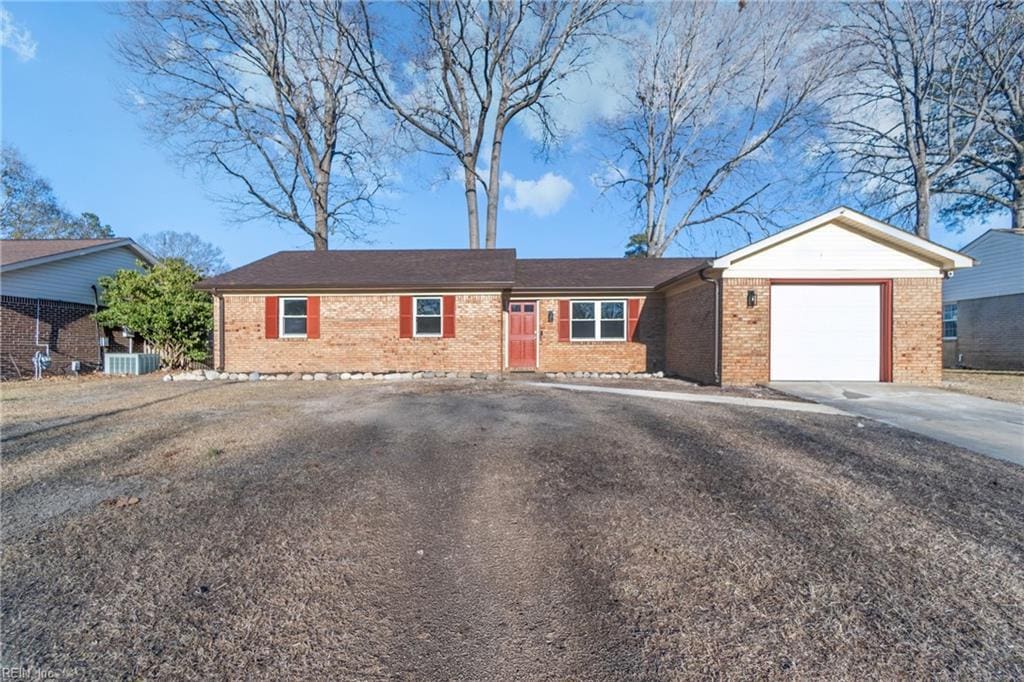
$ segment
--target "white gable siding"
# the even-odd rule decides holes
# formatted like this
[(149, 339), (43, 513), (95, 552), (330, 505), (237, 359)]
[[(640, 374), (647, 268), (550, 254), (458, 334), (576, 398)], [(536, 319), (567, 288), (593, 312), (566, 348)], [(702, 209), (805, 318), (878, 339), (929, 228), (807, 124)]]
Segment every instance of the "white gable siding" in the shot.
[(137, 255), (127, 248), (119, 247), (7, 272), (0, 275), (0, 293), (7, 296), (65, 301), (92, 305), (95, 301), (91, 285), (97, 284), (98, 277), (114, 274), (118, 269), (137, 268)]
[(734, 262), (723, 273), (723, 277), (831, 278), (862, 277), (940, 277), (941, 273), (938, 265), (834, 223), (829, 223)]
[(979, 261), (974, 267), (964, 270), (958, 270), (952, 278), (943, 283), (943, 300), (948, 301), (955, 301), (1024, 293), (1024, 234), (990, 231), (982, 236), (961, 251)]

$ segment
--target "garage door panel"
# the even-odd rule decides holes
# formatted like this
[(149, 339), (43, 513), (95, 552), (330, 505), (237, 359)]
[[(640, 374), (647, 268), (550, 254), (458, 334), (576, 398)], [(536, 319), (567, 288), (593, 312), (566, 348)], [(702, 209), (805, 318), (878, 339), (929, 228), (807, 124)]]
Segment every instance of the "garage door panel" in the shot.
[(771, 286), (771, 379), (779, 381), (790, 380), (822, 380), (879, 381), (881, 369), (881, 292), (878, 284), (839, 285), (826, 284), (804, 285), (789, 284)]

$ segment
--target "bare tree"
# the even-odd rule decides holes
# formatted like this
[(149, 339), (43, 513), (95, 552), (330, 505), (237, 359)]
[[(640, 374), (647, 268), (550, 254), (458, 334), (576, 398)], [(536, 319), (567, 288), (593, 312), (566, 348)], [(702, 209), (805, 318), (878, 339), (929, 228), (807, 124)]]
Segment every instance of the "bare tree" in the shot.
[(316, 0), (170, 0), (166, 2), (125, 3), (121, 9), (129, 23), (118, 44), (120, 56), (137, 76), (131, 94), (157, 133), (178, 145), (185, 158), (203, 161), (238, 182), (242, 191), (228, 199), (243, 209), (242, 218), (263, 217), (298, 227), (312, 238), (315, 249), (327, 249), (329, 236), (335, 232), (352, 239), (363, 237), (363, 225), (377, 216), (377, 197), (385, 179), (378, 154), (388, 146), (380, 141), (348, 48), (349, 9), (343, 2)]
[(971, 40), (984, 3), (971, 0), (959, 3), (936, 0), (897, 3), (886, 0), (848, 3), (844, 20), (834, 28), (839, 49), (852, 57), (846, 89), (831, 102), (835, 113), (830, 146), (840, 162), (846, 181), (864, 189), (874, 206), (887, 207), (889, 221), (913, 215), (914, 232), (921, 237), (928, 238), (934, 183), (948, 174), (972, 147), (980, 131), (984, 129), (989, 96), (987, 87), (978, 88), (971, 65)]
[(737, 9), (732, 4), (672, 2), (658, 8), (655, 27), (633, 50), (634, 88), (626, 94), (625, 114), (609, 126), (609, 136), (616, 152), (608, 158), (598, 183), (605, 189), (625, 192), (644, 221), (644, 231), (631, 238), (630, 255), (661, 257), (686, 229), (713, 223), (733, 224), (745, 230), (765, 217), (758, 207), (759, 198), (784, 175), (762, 172), (772, 153), (769, 145), (792, 133), (797, 136), (800, 122), (814, 110), (814, 97), (828, 81), (831, 65), (812, 45), (814, 8), (811, 4), (759, 3)]
[[(584, 66), (584, 58), (599, 21), (614, 12), (618, 4), (612, 0), (523, 0), (492, 2), (477, 0), (422, 0), (404, 3), (415, 19), (416, 32), (399, 36), (405, 47), (416, 46), (406, 61), (401, 58), (403, 46), (381, 44), (386, 32), (380, 19), (364, 1), (361, 5), (363, 23), (352, 44), (369, 86), (381, 104), (430, 144), (429, 148), (454, 157), (460, 165), (464, 181), (470, 249), (480, 247), (478, 185), (486, 195), (486, 248), (496, 247), (502, 147), (508, 123), (524, 112), (533, 111), (549, 133), (553, 133), (544, 101), (556, 91), (558, 83)], [(480, 155), (489, 148), (486, 170), (482, 170)]]
[[(976, 137), (973, 146), (962, 155), (950, 177), (942, 181), (937, 190), (957, 197), (953, 204), (943, 209), (942, 214), (956, 216), (985, 214), (1000, 210), (1010, 210), (1012, 228), (1024, 229), (1024, 7), (1015, 1), (987, 5), (967, 37), (971, 48), (970, 65), (967, 75), (972, 86), (967, 97), (958, 92), (952, 101), (958, 113), (968, 122), (980, 117), (986, 126)], [(991, 91), (988, 101), (976, 96)], [(976, 108), (979, 102), (986, 104), (980, 111)]]
[(159, 260), (179, 259), (184, 261), (203, 276), (219, 275), (229, 269), (222, 250), (194, 233), (166, 230), (153, 233), (148, 233), (141, 236), (137, 241)]

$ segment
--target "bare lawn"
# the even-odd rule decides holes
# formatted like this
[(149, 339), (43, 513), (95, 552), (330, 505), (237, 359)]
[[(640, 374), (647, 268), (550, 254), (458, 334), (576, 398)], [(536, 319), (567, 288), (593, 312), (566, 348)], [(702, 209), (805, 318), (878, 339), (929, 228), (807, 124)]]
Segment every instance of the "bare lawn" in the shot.
[(89, 679), (602, 679), (759, 678), (1022, 678), (1024, 666), (1024, 469), (866, 420), (750, 408), (571, 393), (507, 382), (461, 380), (357, 384), (350, 382), (170, 383), (143, 378), (3, 385), (0, 662)]
[(980, 370), (955, 370), (945, 369), (943, 373), (943, 388), (980, 397), (1020, 404), (1024, 406), (1024, 373), (998, 372), (988, 372)]

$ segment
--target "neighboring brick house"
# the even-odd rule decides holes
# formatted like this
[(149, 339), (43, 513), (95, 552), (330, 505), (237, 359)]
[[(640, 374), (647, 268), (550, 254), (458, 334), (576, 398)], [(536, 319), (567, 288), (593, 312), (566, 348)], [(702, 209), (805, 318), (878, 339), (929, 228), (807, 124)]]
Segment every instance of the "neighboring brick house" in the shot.
[(960, 250), (977, 261), (971, 270), (959, 273), (943, 283), (943, 366), (996, 370), (1024, 370), (1024, 230), (1008, 230), (994, 229), (986, 232)]
[(4, 379), (32, 376), (34, 353), (49, 348), (52, 372), (68, 371), (72, 361), (80, 361), (82, 370), (92, 370), (102, 365), (103, 347), (98, 339), (105, 338), (108, 350), (122, 350), (127, 341), (119, 330), (101, 329), (92, 317), (100, 304), (99, 277), (113, 274), (120, 269), (137, 267), (138, 262), (152, 263), (154, 258), (130, 239), (106, 239), (0, 240), (0, 375)]
[(969, 258), (848, 209), (841, 208), (718, 258), (622, 259), (519, 259), (514, 250), (325, 251), (281, 252), (198, 284), (215, 295), (214, 361), (223, 371), (312, 372), (417, 371), (664, 372), (708, 383), (753, 384), (784, 380), (851, 380), (935, 383), (941, 379), (941, 282), (946, 272), (972, 265)]

